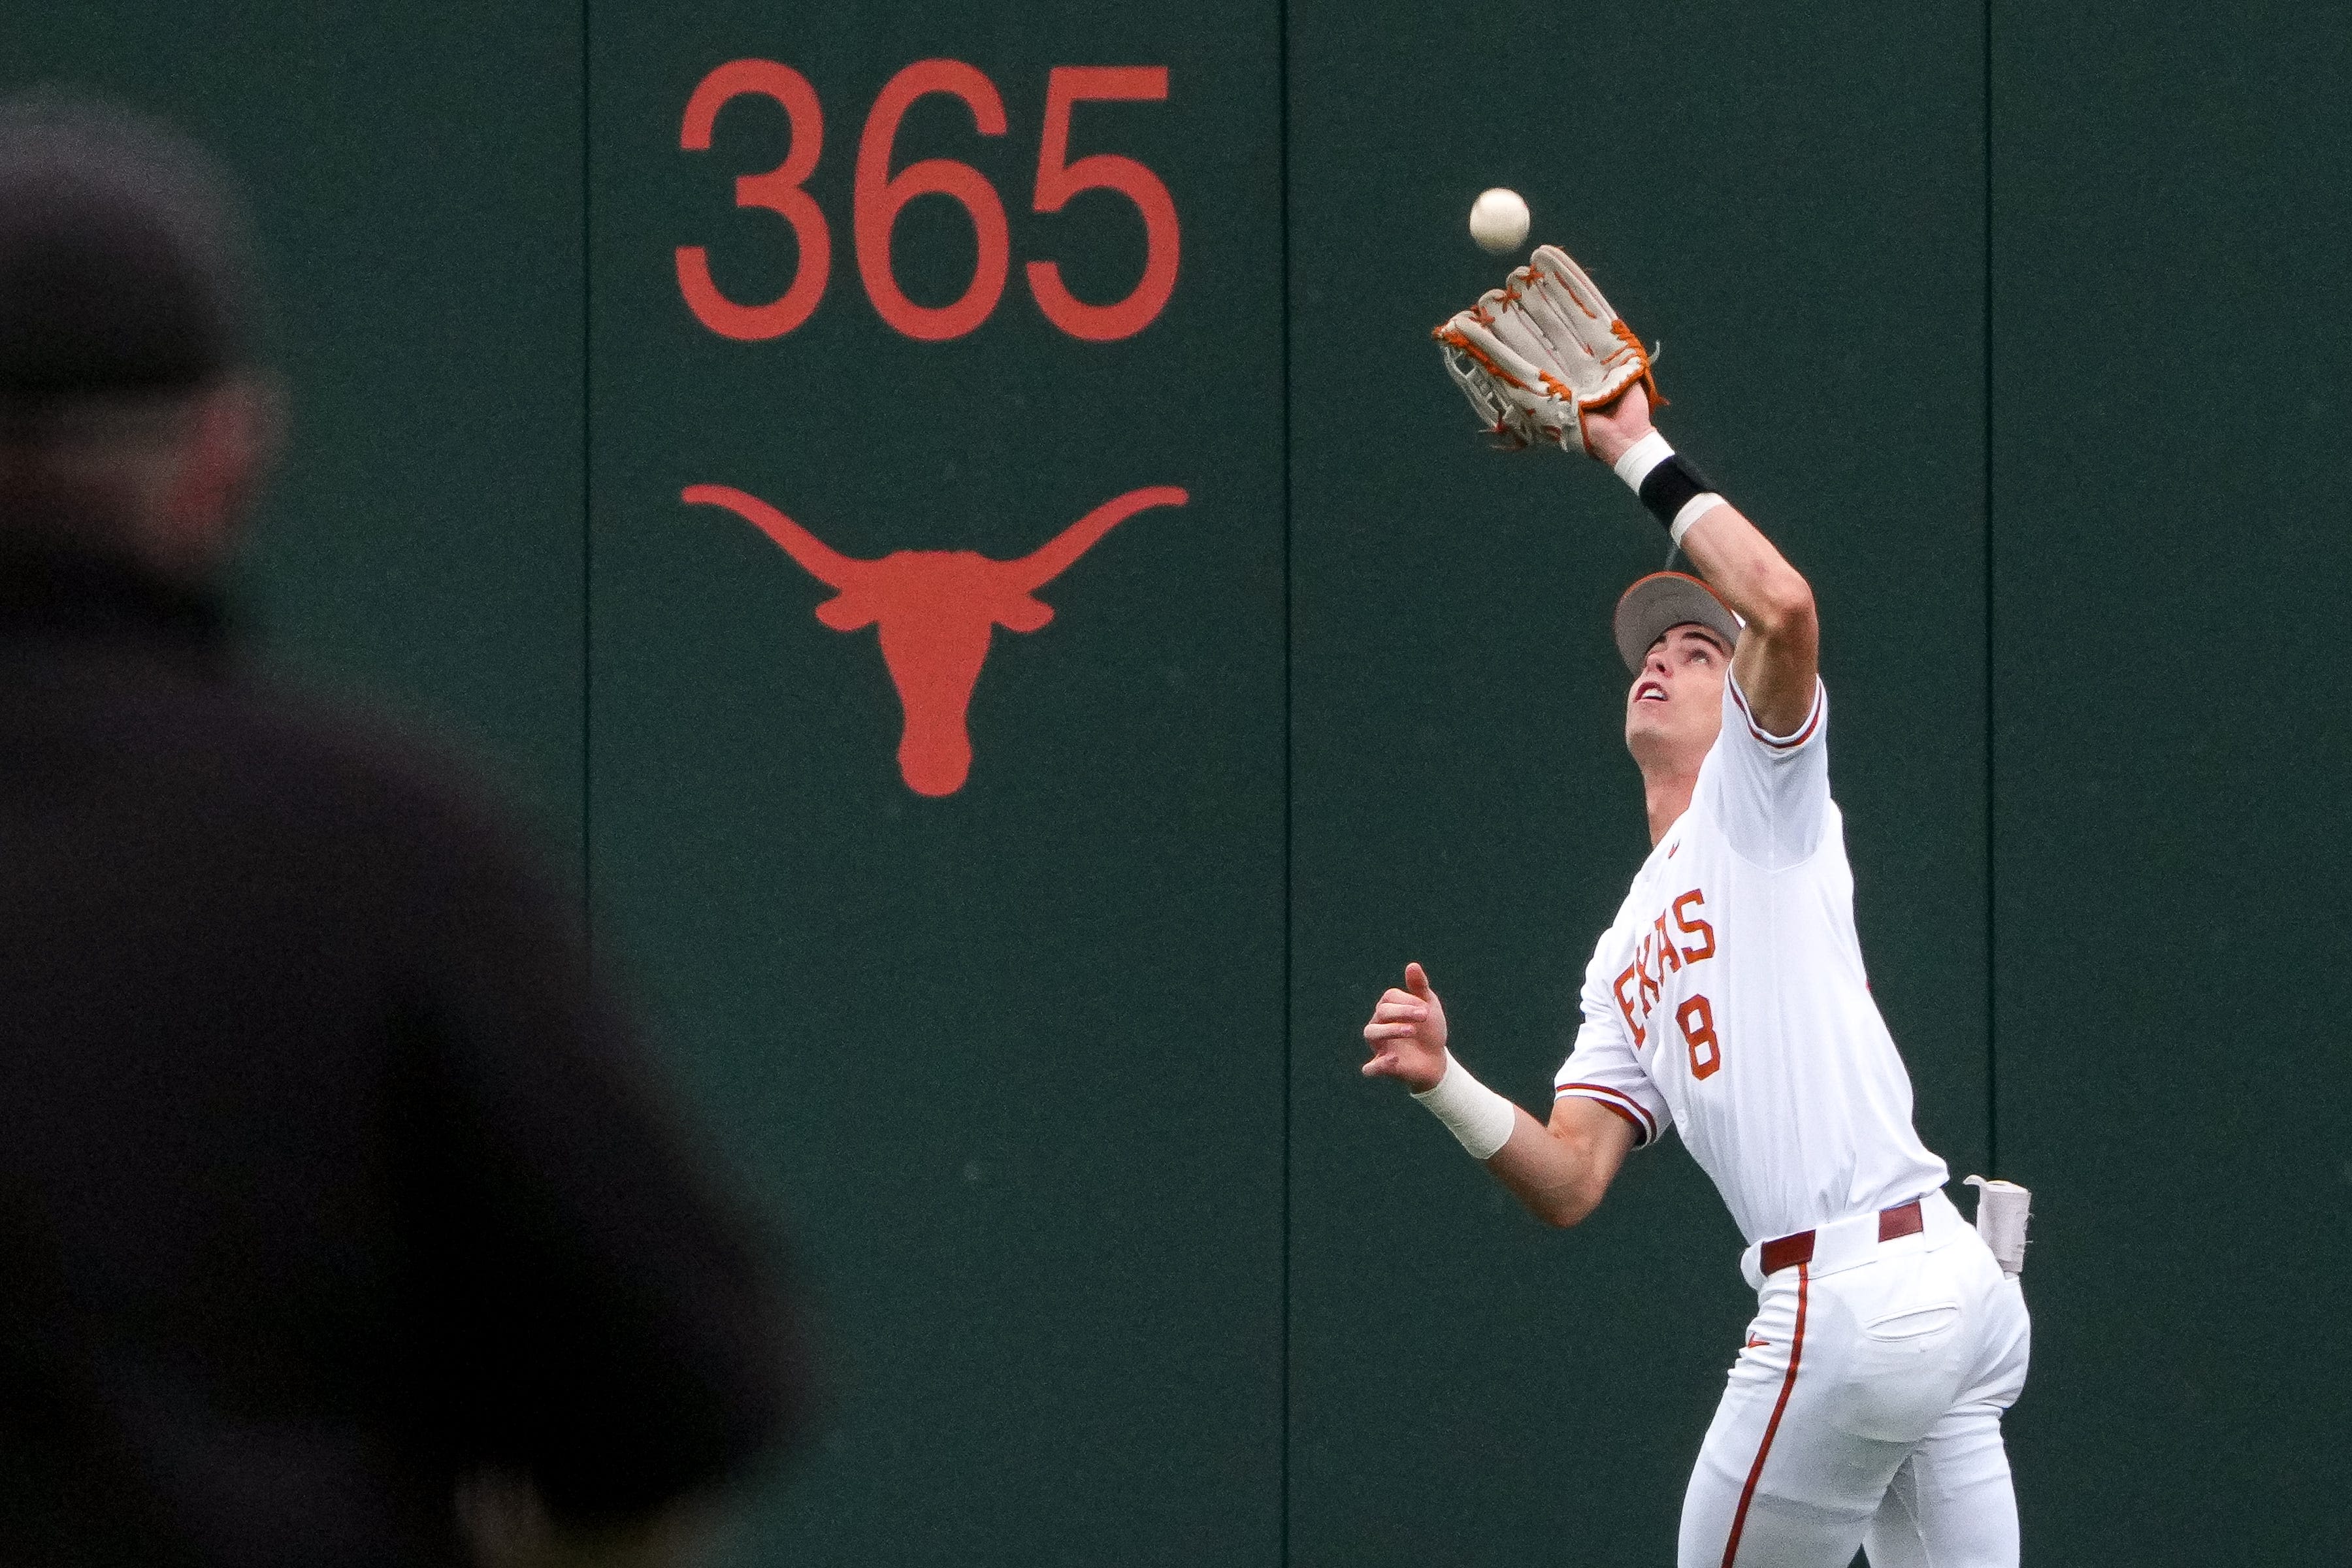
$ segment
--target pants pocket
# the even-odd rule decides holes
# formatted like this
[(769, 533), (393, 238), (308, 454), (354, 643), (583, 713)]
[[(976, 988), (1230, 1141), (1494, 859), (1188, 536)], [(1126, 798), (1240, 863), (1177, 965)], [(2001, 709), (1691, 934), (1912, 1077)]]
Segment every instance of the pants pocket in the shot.
[(1957, 1324), (1961, 1310), (1956, 1301), (1916, 1305), (1871, 1320), (1862, 1326), (1866, 1338), (1884, 1342), (1893, 1342), (1924, 1338), (1951, 1328)]
[(1825, 1318), (1824, 1330), (1843, 1336), (1843, 1353), (1824, 1353), (1824, 1373), (1835, 1366), (1832, 1423), (1846, 1433), (1881, 1443), (1916, 1443), (1950, 1406), (1969, 1363), (1969, 1317), (1958, 1298), (1939, 1289), (1869, 1291), (1876, 1300), (1853, 1300), (1864, 1293), (1864, 1279), (1858, 1278), (1843, 1295), (1850, 1312), (1840, 1326), (1833, 1316)]

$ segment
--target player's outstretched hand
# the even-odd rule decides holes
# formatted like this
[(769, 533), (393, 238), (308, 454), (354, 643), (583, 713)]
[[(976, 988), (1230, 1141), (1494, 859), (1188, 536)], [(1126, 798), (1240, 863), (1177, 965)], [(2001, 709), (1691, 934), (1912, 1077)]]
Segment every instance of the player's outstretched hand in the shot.
[(1610, 404), (1587, 411), (1584, 417), (1584, 437), (1591, 455), (1605, 464), (1613, 466), (1619, 458), (1652, 430), (1651, 402), (1643, 384), (1635, 383)]
[(1444, 1009), (1421, 964), (1412, 962), (1405, 967), (1403, 989), (1392, 987), (1384, 993), (1363, 1033), (1372, 1058), (1361, 1068), (1364, 1076), (1397, 1078), (1416, 1094), (1435, 1088), (1445, 1071), (1447, 1028)]

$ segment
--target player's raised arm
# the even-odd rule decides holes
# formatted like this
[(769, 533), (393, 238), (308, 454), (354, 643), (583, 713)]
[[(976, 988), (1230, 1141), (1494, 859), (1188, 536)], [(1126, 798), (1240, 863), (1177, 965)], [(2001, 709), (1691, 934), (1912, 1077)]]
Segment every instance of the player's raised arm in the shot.
[[(1774, 734), (1791, 734), (1801, 728), (1812, 706), (1818, 663), (1818, 622), (1811, 586), (1738, 508), (1703, 489), (1678, 506), (1670, 526), (1698, 571), (1746, 622), (1732, 667), (1757, 723)], [(1654, 429), (1645, 388), (1637, 382), (1606, 407), (1587, 412), (1583, 428), (1590, 449), (1643, 493), (1643, 483), (1662, 464), (1672, 462), (1692, 476), (1685, 485), (1704, 485)]]
[(1362, 1068), (1364, 1076), (1397, 1078), (1535, 1216), (1554, 1226), (1574, 1226), (1596, 1208), (1633, 1145), (1633, 1133), (1625, 1122), (1591, 1100), (1570, 1098), (1556, 1100), (1549, 1126), (1482, 1084), (1449, 1054), (1444, 1012), (1420, 963), (1409, 963), (1402, 985), (1385, 992), (1363, 1034), (1372, 1054)]
[(1494, 435), (1506, 446), (1553, 445), (1581, 450), (1611, 466), (1659, 517), (1706, 580), (1746, 622), (1733, 667), (1753, 718), (1771, 734), (1791, 734), (1802, 726), (1814, 698), (1818, 634), (1811, 587), (1753, 524), (1710, 489), (1652, 426), (1654, 384), (1648, 354), (1581, 267), (1556, 247), (1541, 246), (1507, 282), (1436, 329), (1449, 373)]

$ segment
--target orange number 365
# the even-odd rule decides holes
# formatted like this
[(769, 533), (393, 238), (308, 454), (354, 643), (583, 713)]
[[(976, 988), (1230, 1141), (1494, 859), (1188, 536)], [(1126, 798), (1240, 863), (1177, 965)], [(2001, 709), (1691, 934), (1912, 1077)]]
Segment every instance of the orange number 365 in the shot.
[(1676, 1019), (1687, 1045), (1692, 1075), (1695, 1079), (1705, 1079), (1720, 1069), (1721, 1053), (1715, 1031), (1710, 1002), (1704, 994), (1694, 994), (1677, 1007)]
[[(901, 126), (916, 101), (937, 94), (961, 100), (980, 137), (1003, 137), (1009, 127), (1003, 97), (985, 73), (962, 61), (931, 58), (908, 65), (890, 79), (873, 102), (857, 142), (852, 193), (852, 233), (857, 273), (877, 312), (889, 327), (914, 340), (940, 342), (973, 332), (994, 312), (1006, 288), (1013, 238), (1003, 201), (981, 168), (951, 158), (921, 158), (891, 171)], [(1073, 108), (1081, 103), (1161, 103), (1170, 96), (1167, 67), (1055, 67), (1049, 72), (1033, 200), (1035, 214), (1060, 215), (1083, 193), (1099, 190), (1123, 196), (1142, 220), (1146, 246), (1140, 278), (1124, 299), (1091, 303), (1073, 294), (1056, 260), (1031, 259), (1023, 270), (1037, 306), (1049, 323), (1075, 339), (1108, 343), (1139, 334), (1161, 314), (1177, 285), (1181, 228), (1174, 199), (1160, 175), (1136, 159), (1105, 153), (1069, 158)], [(676, 247), (675, 262), (680, 293), (694, 317), (714, 333), (745, 342), (778, 338), (801, 327), (816, 311), (830, 277), (833, 242), (825, 216), (806, 188), (823, 149), (823, 112), (815, 89), (800, 71), (772, 60), (745, 58), (725, 62), (706, 75), (690, 96), (679, 132), (682, 151), (708, 153), (721, 110), (739, 98), (765, 98), (784, 110), (790, 136), (787, 158), (775, 169), (736, 178), (736, 206), (771, 211), (790, 225), (796, 257), (789, 286), (772, 301), (745, 305), (720, 292), (704, 245)], [(923, 196), (944, 196), (961, 206), (975, 236), (973, 275), (961, 297), (942, 306), (920, 305), (902, 290), (894, 269), (893, 236), (903, 209)]]

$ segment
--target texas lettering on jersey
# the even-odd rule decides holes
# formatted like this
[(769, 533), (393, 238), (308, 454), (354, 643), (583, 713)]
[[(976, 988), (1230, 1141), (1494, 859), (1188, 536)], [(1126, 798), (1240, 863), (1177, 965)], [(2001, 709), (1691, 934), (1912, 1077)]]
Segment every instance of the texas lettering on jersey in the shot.
[(1752, 1243), (1901, 1203), (1939, 1187), (1948, 1174), (1912, 1129), (1909, 1077), (1870, 994), (1853, 921), (1853, 891), (1840, 816), (1829, 792), (1827, 692), (1817, 685), (1813, 713), (1796, 737), (1772, 737), (1750, 726), (1734, 679), (1726, 682), (1720, 735), (1701, 768), (1688, 809), (1654, 847), (1584, 968), (1576, 1044), (1554, 1079), (1556, 1097), (1592, 1100), (1634, 1126), (1639, 1146), (1652, 1146), (1670, 1125), (1720, 1190), (1744, 1236)]
[[(1638, 1051), (1647, 1043), (1647, 1025), (1668, 974), (1713, 958), (1717, 951), (1714, 927), (1697, 912), (1706, 907), (1704, 890), (1696, 888), (1679, 894), (1655, 919), (1636, 947), (1634, 960), (1613, 979), (1613, 994)], [(1703, 1079), (1712, 1075), (1722, 1064), (1715, 1035), (1711, 1004), (1704, 994), (1692, 994), (1676, 1010), (1677, 1022), (1690, 1050), (1693, 1077)]]

